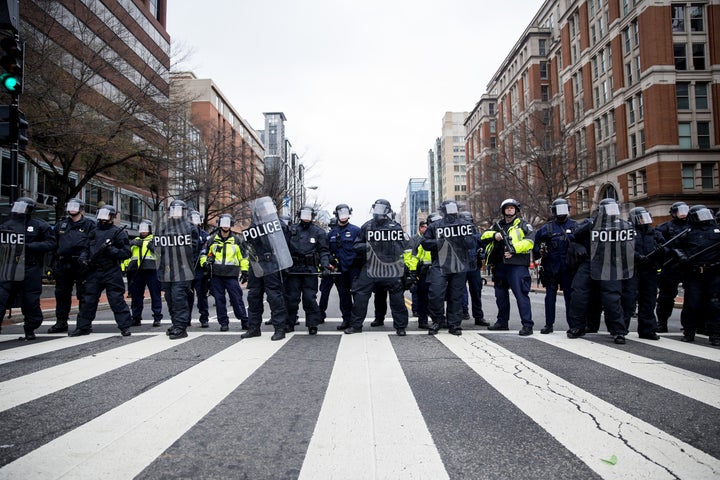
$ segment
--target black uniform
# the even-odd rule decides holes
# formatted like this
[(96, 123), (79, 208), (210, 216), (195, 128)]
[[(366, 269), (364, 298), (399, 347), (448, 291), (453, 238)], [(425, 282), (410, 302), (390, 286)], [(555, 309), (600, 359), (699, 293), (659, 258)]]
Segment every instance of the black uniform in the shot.
[(14, 281), (8, 280), (0, 281), (0, 313), (4, 313), (13, 303), (16, 297), (20, 296), (21, 311), (24, 317), (24, 325), (25, 339), (31, 340), (35, 338), (34, 331), (42, 324), (43, 318), (40, 302), (42, 290), (42, 272), (44, 255), (55, 248), (55, 240), (51, 226), (45, 221), (33, 218), (28, 214), (21, 214), (13, 213), (10, 219), (0, 225), (0, 232), (13, 232), (24, 235), (25, 269), (23, 281)]
[(705, 331), (710, 338), (712, 345), (720, 346), (720, 226), (713, 221), (698, 223), (691, 223), (691, 229), (685, 237), (679, 242), (678, 247), (684, 255), (681, 259), (681, 275), (684, 291), (684, 300), (681, 315), (681, 322), (683, 329), (683, 340), (688, 341), (694, 340), (695, 333), (703, 327), (700, 322), (705, 321)]
[(104, 290), (118, 327), (124, 335), (129, 334), (128, 330), (132, 325), (131, 313), (124, 298), (125, 292), (125, 285), (120, 263), (131, 256), (128, 234), (110, 222), (99, 222), (96, 229), (90, 234), (88, 248), (79, 256), (79, 261), (88, 271), (83, 296), (78, 315), (76, 330), (83, 335), (92, 332), (92, 322), (95, 318), (97, 308), (102, 291)]
[[(658, 281), (658, 293), (656, 305), (656, 312), (658, 327), (658, 332), (667, 332), (667, 322), (673, 311), (675, 300), (678, 294), (678, 286), (682, 280), (680, 270), (672, 268), (663, 268), (660, 273)], [(687, 219), (672, 218), (673, 219), (663, 223), (657, 227), (657, 231), (662, 235), (664, 242), (666, 242), (688, 228), (688, 223)], [(673, 248), (672, 244), (667, 248)]]
[[(474, 226), (469, 222), (460, 218), (455, 214), (447, 214), (441, 219), (430, 224), (424, 234), (421, 243), (424, 249), (431, 253), (432, 265), (428, 273), (429, 292), (428, 301), (429, 314), (433, 322), (429, 329), (429, 334), (436, 334), (440, 328), (442, 321), (446, 318), (450, 334), (460, 335), (462, 318), (462, 300), (465, 289), (467, 271), (470, 267), (470, 254), (475, 255), (477, 247), (476, 232)], [(449, 254), (447, 258), (442, 258), (438, 250), (441, 242), (446, 242), (454, 247), (454, 252)], [(447, 308), (445, 312), (445, 302), (447, 302)], [(450, 265), (454, 263), (456, 268)]]
[[(404, 299), (404, 290), (402, 280), (402, 275), (389, 278), (373, 278), (368, 275), (368, 264), (364, 263), (357, 278), (353, 283), (353, 304), (350, 327), (344, 331), (347, 333), (360, 332), (367, 313), (367, 309), (370, 296), (376, 288), (388, 292), (390, 300), (390, 307), (393, 318), (393, 326), (396, 330), (404, 332), (407, 327), (409, 319)], [(370, 240), (383, 251), (379, 253), (392, 261), (401, 260), (407, 246), (402, 227), (393, 220), (386, 218), (379, 218), (368, 221), (361, 227), (354, 244), (354, 248), (359, 258), (364, 259), (367, 255), (369, 233), (376, 240)]]
[(288, 245), (293, 261), (293, 266), (289, 269), (285, 282), (285, 296), (287, 304), (286, 332), (293, 331), (301, 300), (306, 319), (306, 325), (312, 332), (316, 332), (318, 326), (321, 322), (321, 313), (317, 302), (318, 282), (318, 275), (320, 267), (324, 272), (329, 272), (329, 251), (326, 232), (318, 226), (308, 221), (302, 221), (289, 227)]
[(74, 287), (79, 302), (83, 302), (84, 284), (86, 274), (81, 267), (78, 260), (82, 252), (88, 248), (90, 234), (96, 227), (95, 221), (83, 216), (77, 222), (73, 221), (70, 217), (66, 217), (56, 224), (55, 231), (57, 243), (53, 276), (55, 280), (56, 318), (56, 324), (47, 331), (50, 333), (67, 332), (67, 324), (71, 307), (72, 292)]
[(662, 262), (662, 257), (659, 252), (648, 257), (657, 247), (663, 243), (661, 234), (650, 225), (636, 225), (634, 261), (634, 275), (623, 282), (623, 289), (622, 302), (625, 326), (629, 329), (633, 311), (637, 301), (638, 327), (638, 333), (641, 338), (657, 339), (657, 320), (655, 316), (655, 309), (657, 293), (657, 270)]

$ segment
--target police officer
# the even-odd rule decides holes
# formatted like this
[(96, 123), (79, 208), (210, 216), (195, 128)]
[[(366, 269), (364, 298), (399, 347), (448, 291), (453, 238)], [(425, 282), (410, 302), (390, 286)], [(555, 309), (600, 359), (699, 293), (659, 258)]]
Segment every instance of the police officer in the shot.
[[(470, 269), (466, 272), (467, 286), (466, 291), (470, 298), (472, 315), (475, 326), (487, 326), (491, 325), (485, 319), (481, 301), (483, 283), (480, 269), (484, 258), (484, 251), (481, 244), (481, 234), (475, 229), (474, 238), (474, 242), (469, 254)], [(474, 221), (471, 212), (467, 211), (460, 212), (460, 217), (474, 225)]]
[(620, 219), (619, 207), (616, 201), (610, 197), (601, 200), (598, 207), (593, 216), (578, 224), (573, 233), (572, 241), (581, 244), (586, 253), (585, 259), (581, 262), (573, 279), (572, 286), (573, 293), (568, 320), (569, 328), (566, 334), (568, 338), (577, 338), (585, 335), (587, 328), (587, 316), (592, 297), (600, 296), (600, 300), (605, 319), (606, 325), (616, 344), (626, 344), (625, 337), (627, 333), (621, 301), (622, 289), (622, 279), (593, 279), (592, 273), (591, 236), (595, 225), (611, 225), (618, 224), (616, 228), (626, 230), (632, 229), (632, 225)]
[(120, 263), (131, 256), (128, 235), (124, 230), (114, 225), (117, 212), (113, 206), (105, 205), (97, 211), (97, 228), (90, 234), (88, 246), (79, 257), (79, 264), (88, 271), (83, 297), (77, 317), (76, 329), (68, 334), (73, 337), (90, 334), (101, 294), (104, 289), (109, 304), (113, 312), (116, 323), (123, 336), (129, 336), (132, 323), (131, 313), (124, 298), (125, 292), (125, 286)]
[[(13, 305), (14, 300), (19, 296), (24, 322), (24, 335), (18, 340), (32, 340), (36, 338), (34, 331), (42, 324), (43, 318), (40, 302), (42, 290), (42, 272), (44, 255), (55, 248), (55, 238), (49, 223), (31, 216), (36, 204), (34, 200), (28, 197), (19, 197), (12, 205), (10, 218), (0, 226), (0, 242), (3, 252), (3, 257), (9, 262), (2, 265), (2, 272), (0, 276), (0, 312), (4, 313), (8, 307)], [(23, 255), (20, 251), (24, 251), (24, 264), (21, 263)]]
[[(427, 221), (420, 221), (418, 225), (418, 231), (414, 236), (410, 238), (409, 243), (409, 247), (412, 251), (414, 256), (422, 239), (423, 234), (427, 228)], [(413, 317), (418, 317), (417, 307), (418, 302), (417, 287), (417, 282), (410, 288), (411, 298), (411, 308)]]
[(186, 203), (181, 200), (173, 200), (168, 207), (167, 214), (164, 218), (159, 216), (157, 221), (158, 227), (154, 240), (155, 246), (155, 252), (158, 258), (158, 274), (170, 315), (172, 324), (166, 333), (171, 341), (188, 337), (187, 330), (191, 323), (190, 297), (192, 293), (192, 284), (195, 274), (195, 260), (199, 254), (200, 247), (198, 229), (188, 220)]
[(89, 236), (96, 226), (95, 221), (84, 216), (84, 202), (76, 197), (67, 202), (65, 210), (67, 215), (56, 224), (55, 231), (57, 245), (53, 273), (55, 281), (56, 317), (56, 323), (48, 329), (48, 333), (62, 333), (68, 331), (68, 322), (71, 306), (73, 287), (79, 302), (82, 301), (85, 277), (78, 262), (79, 255), (88, 247)]
[(695, 205), (689, 209), (688, 217), (691, 228), (687, 235), (680, 240), (678, 246), (684, 292), (684, 300), (681, 315), (683, 334), (682, 341), (693, 342), (697, 331), (703, 326), (700, 322), (705, 321), (705, 330), (712, 346), (720, 346), (720, 226), (714, 221), (712, 212), (703, 205)]
[(271, 340), (277, 341), (286, 337), (285, 327), (288, 323), (288, 314), (285, 299), (285, 291), (282, 270), (293, 263), (287, 245), (288, 228), (286, 224), (279, 220), (272, 199), (265, 197), (255, 201), (252, 222), (243, 233), (243, 246), (252, 266), (249, 270), (247, 301), (248, 301), (248, 330), (241, 335), (242, 339), (261, 336), (262, 315), (264, 311), (263, 296), (266, 296), (270, 311), (270, 323), (275, 328)]
[(658, 279), (657, 271), (662, 263), (662, 251), (657, 249), (663, 244), (663, 237), (657, 230), (652, 227), (652, 218), (649, 212), (643, 207), (637, 207), (630, 210), (629, 219), (635, 228), (636, 234), (634, 238), (634, 273), (632, 277), (624, 281), (622, 299), (625, 325), (628, 330), (629, 328), (633, 311), (637, 303), (638, 333), (640, 338), (652, 340), (659, 340), (657, 333), (657, 322), (655, 311)]
[(139, 224), (138, 229), (139, 237), (132, 240), (130, 244), (131, 257), (124, 262), (125, 270), (128, 274), (128, 288), (131, 298), (131, 314), (133, 321), (133, 326), (140, 326), (144, 304), (144, 296), (146, 287), (150, 294), (153, 319), (153, 327), (159, 327), (163, 318), (162, 307), (161, 287), (157, 272), (157, 265), (152, 230), (152, 224), (150, 220), (144, 219)]
[(288, 244), (293, 263), (292, 267), (288, 270), (285, 285), (285, 291), (288, 314), (285, 332), (294, 332), (295, 321), (297, 317), (301, 300), (305, 314), (306, 326), (310, 335), (315, 335), (321, 320), (321, 313), (317, 302), (318, 280), (318, 273), (327, 276), (332, 274), (330, 267), (330, 256), (326, 232), (314, 223), (315, 211), (311, 206), (305, 206), (298, 212), (299, 222), (289, 226)]
[[(466, 282), (466, 273), (470, 268), (470, 257), (476, 255), (476, 231), (472, 223), (458, 216), (459, 211), (456, 201), (445, 199), (440, 208), (442, 219), (429, 225), (423, 236), (421, 243), (424, 249), (431, 253), (432, 265), (428, 275), (429, 289), (429, 312), (433, 322), (428, 331), (431, 336), (438, 333), (441, 321), (446, 318), (450, 334), (462, 335), (462, 298)], [(445, 311), (445, 301), (448, 307)]]
[(509, 330), (508, 325), (510, 310), (509, 290), (511, 290), (516, 299), (522, 325), (519, 334), (522, 336), (533, 335), (533, 321), (529, 295), (531, 284), (531, 278), (529, 270), (530, 253), (534, 246), (535, 231), (531, 225), (520, 217), (520, 203), (510, 197), (502, 202), (500, 208), (502, 219), (482, 234), (481, 239), (486, 245), (487, 260), (491, 267), (498, 314), (497, 321), (487, 329), (491, 330)]
[(366, 316), (369, 299), (375, 287), (379, 286), (389, 293), (390, 305), (393, 318), (393, 326), (399, 336), (405, 336), (408, 323), (408, 312), (404, 299), (403, 277), (406, 265), (410, 270), (415, 270), (415, 263), (408, 248), (402, 227), (391, 218), (392, 210), (389, 201), (379, 198), (372, 206), (372, 218), (361, 227), (354, 244), (354, 249), (360, 258), (366, 259), (352, 288), (354, 300), (350, 326), (343, 331), (347, 334), (360, 333)]
[[(658, 282), (658, 293), (656, 311), (659, 333), (666, 333), (668, 330), (667, 322), (673, 311), (675, 300), (678, 294), (678, 286), (681, 281), (681, 273), (678, 269), (668, 268), (662, 268)], [(672, 204), (669, 211), (672, 218), (658, 226), (657, 229), (661, 234), (665, 242), (677, 236), (688, 228), (688, 215), (689, 209), (688, 205), (684, 202), (679, 201)], [(673, 245), (669, 245), (668, 248), (673, 248)]]
[(189, 298), (191, 314), (195, 301), (197, 295), (197, 305), (200, 315), (199, 319), (201, 328), (209, 328), (209, 309), (208, 302), (209, 282), (207, 272), (200, 264), (200, 257), (207, 254), (208, 242), (209, 235), (206, 231), (202, 229), (202, 215), (196, 210), (192, 210), (189, 215), (190, 222), (196, 227), (199, 236), (200, 254), (195, 262), (195, 275), (192, 284), (191, 295)]
[[(320, 295), (318, 304), (321, 314), (321, 323), (324, 323), (326, 318), (326, 312), (328, 307), (330, 294), (334, 285), (337, 288), (339, 280), (338, 275), (329, 275), (321, 277), (319, 284), (319, 293)], [(339, 273), (339, 261), (336, 255), (331, 250), (330, 259), (330, 266), (334, 273)], [(329, 230), (328, 237), (328, 244), (330, 241), (330, 235), (337, 226), (337, 218), (334, 217), (329, 220), (328, 226)]]
[(229, 330), (229, 318), (227, 310), (226, 292), (235, 315), (241, 322), (241, 329), (248, 330), (248, 316), (243, 300), (243, 295), (240, 283), (247, 283), (249, 262), (243, 257), (239, 238), (230, 230), (234, 224), (234, 220), (230, 214), (221, 214), (218, 220), (219, 231), (208, 240), (208, 252), (201, 260), (201, 264), (210, 270), (210, 290), (215, 302), (217, 316), (221, 331), (225, 332)]
[(353, 303), (351, 290), (354, 279), (358, 276), (361, 263), (354, 249), (354, 243), (360, 231), (359, 227), (351, 223), (352, 208), (346, 204), (338, 204), (335, 208), (333, 213), (337, 221), (337, 226), (330, 231), (328, 238), (330, 252), (338, 261), (340, 275), (336, 275), (340, 309), (343, 321), (336, 328), (341, 331), (350, 326)]
[(412, 254), (415, 259), (416, 266), (415, 271), (417, 281), (415, 285), (416, 289), (416, 307), (418, 319), (418, 329), (429, 329), (428, 314), (429, 316), (429, 291), (428, 274), (432, 264), (432, 257), (431, 252), (424, 249), (421, 242), (422, 236), (427, 229), (428, 224), (432, 223), (431, 219), (429, 216), (426, 222), (421, 222), (419, 229), (422, 233), (412, 247)]
[(573, 231), (578, 223), (569, 217), (570, 205), (566, 199), (558, 198), (552, 202), (550, 209), (552, 220), (543, 225), (536, 233), (533, 251), (536, 258), (541, 258), (541, 267), (542, 271), (540, 279), (546, 290), (544, 302), (545, 306), (545, 325), (541, 330), (541, 334), (552, 334), (556, 316), (556, 304), (558, 288), (562, 288), (567, 320), (572, 294), (572, 281), (574, 273), (566, 264), (567, 251)]

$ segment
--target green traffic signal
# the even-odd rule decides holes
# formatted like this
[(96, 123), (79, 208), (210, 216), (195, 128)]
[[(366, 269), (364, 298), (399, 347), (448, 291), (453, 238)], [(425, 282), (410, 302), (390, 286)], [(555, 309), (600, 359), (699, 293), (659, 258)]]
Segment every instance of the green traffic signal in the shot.
[(0, 83), (5, 91), (9, 93), (16, 94), (22, 91), (19, 80), (16, 76), (7, 73), (0, 75)]

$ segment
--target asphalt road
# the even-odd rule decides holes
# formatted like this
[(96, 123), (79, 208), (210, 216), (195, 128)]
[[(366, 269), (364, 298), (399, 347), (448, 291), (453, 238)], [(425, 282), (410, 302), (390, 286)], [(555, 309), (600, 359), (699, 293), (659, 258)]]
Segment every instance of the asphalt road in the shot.
[[(119, 337), (110, 310), (99, 310), (92, 335), (80, 337), (41, 334), (36, 342), (19, 342), (20, 325), (4, 326), (0, 341), (0, 479), (71, 478), (161, 478), (456, 479), (716, 478), (720, 477), (720, 349), (711, 347), (706, 337), (698, 336), (695, 344), (680, 343), (679, 310), (671, 317), (670, 332), (656, 343), (629, 335), (627, 346), (614, 345), (606, 331), (570, 341), (564, 334), (564, 313), (559, 305), (556, 333), (541, 336), (543, 294), (530, 295), (537, 326), (533, 337), (520, 337), (515, 304), (509, 332), (493, 332), (468, 324), (460, 338), (441, 332), (436, 338), (417, 328), (413, 318), (406, 337), (396, 336), (389, 318), (384, 327), (371, 328), (372, 303), (363, 335), (344, 335), (336, 330), (340, 318), (333, 294), (327, 319), (314, 337), (301, 327), (281, 342), (270, 342), (271, 326), (263, 326), (262, 337), (239, 341), (240, 323), (232, 319), (229, 333), (220, 332), (217, 322), (202, 330), (196, 320), (188, 338), (171, 342), (164, 334), (169, 322), (155, 329), (148, 320), (129, 337)], [(483, 295), (485, 315), (492, 322), (496, 311), (491, 287)]]

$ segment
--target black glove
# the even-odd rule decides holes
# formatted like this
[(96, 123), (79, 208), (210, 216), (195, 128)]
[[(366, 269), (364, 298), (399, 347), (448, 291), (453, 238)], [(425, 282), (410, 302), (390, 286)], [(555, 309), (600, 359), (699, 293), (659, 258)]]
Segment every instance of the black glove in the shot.
[(324, 266), (323, 268), (322, 266), (321, 275), (323, 277), (329, 277), (332, 275), (333, 271), (332, 267), (328, 266)]
[(673, 252), (675, 255), (677, 259), (680, 264), (684, 264), (688, 262), (689, 260), (687, 255), (683, 251), (678, 249), (674, 249)]
[(240, 283), (242, 284), (246, 284), (248, 281), (248, 271), (241, 271), (240, 279)]
[(138, 247), (142, 245), (142, 240), (138, 238), (131, 240), (130, 242), (130, 246), (134, 246)]
[(213, 265), (215, 262), (215, 260), (214, 256), (208, 256), (206, 259), (205, 265)]

